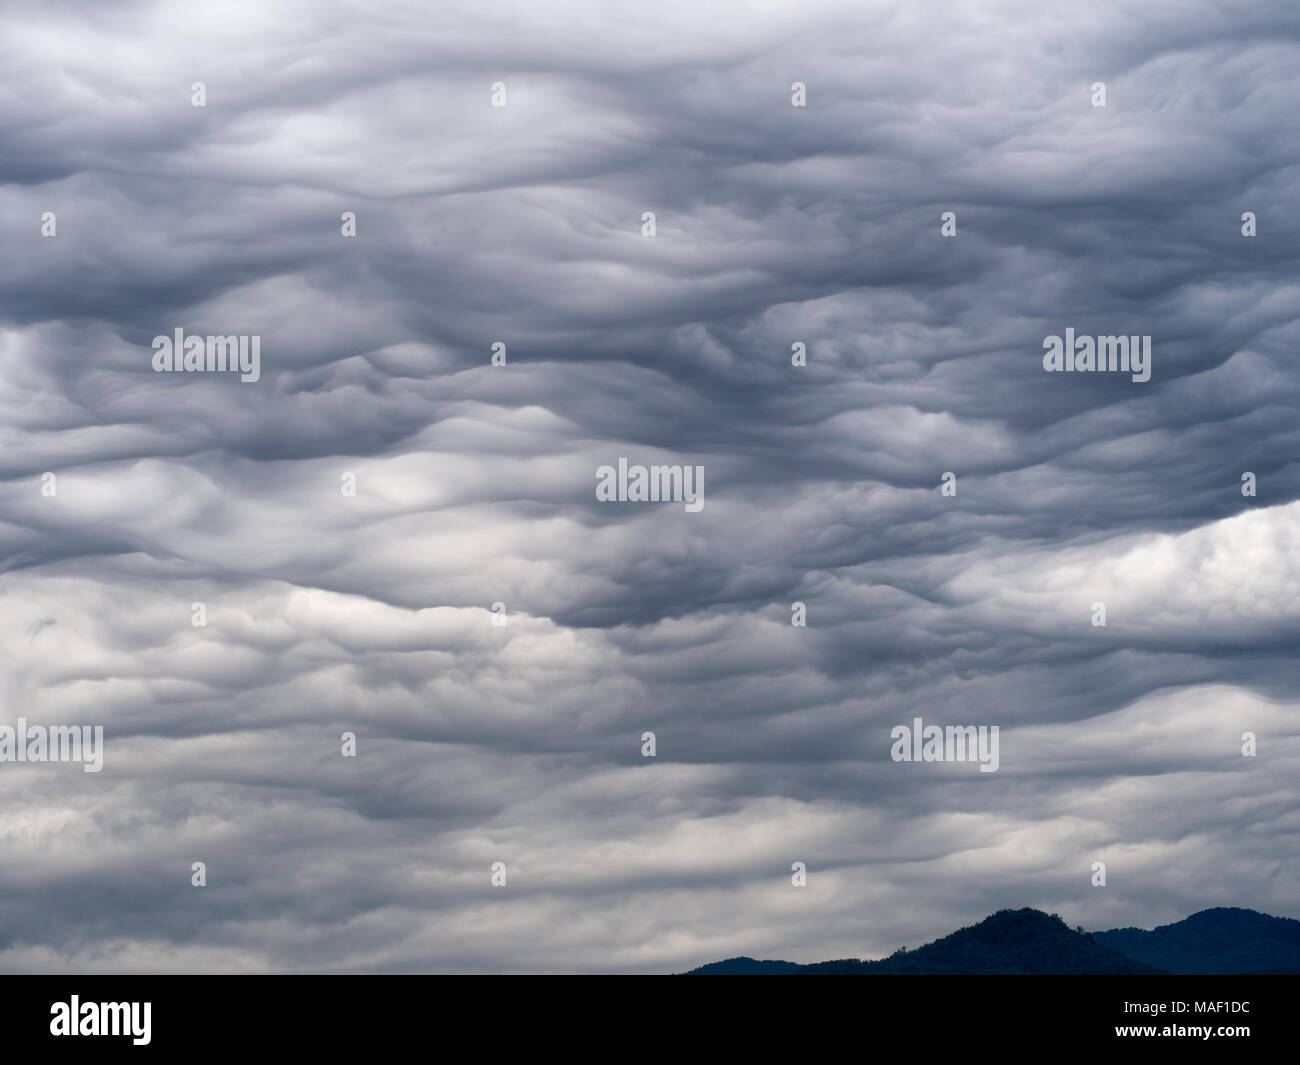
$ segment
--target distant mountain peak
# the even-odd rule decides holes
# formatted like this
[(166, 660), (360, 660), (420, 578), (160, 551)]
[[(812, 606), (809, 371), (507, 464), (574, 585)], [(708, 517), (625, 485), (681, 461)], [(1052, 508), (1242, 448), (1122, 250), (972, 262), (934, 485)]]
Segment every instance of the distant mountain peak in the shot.
[(1137, 960), (1178, 974), (1300, 974), (1300, 921), (1278, 917), (1239, 907), (1216, 907), (1196, 912), (1181, 921), (1149, 930), (1126, 928), (1093, 934), (1096, 941)]
[(692, 971), (693, 975), (859, 974), (864, 975), (910, 974), (1138, 974), (1158, 971), (1095, 942), (1092, 937), (1072, 930), (1058, 917), (1030, 908), (1000, 910), (979, 922), (911, 951), (902, 951), (882, 960), (870, 961), (851, 959), (802, 965), (781, 961), (757, 961), (747, 958), (714, 963)]
[(688, 975), (949, 974), (1134, 974), (1164, 972), (1184, 974), (1300, 974), (1300, 922), (1238, 907), (1216, 907), (1199, 911), (1178, 922), (1150, 930), (1127, 928), (1089, 934), (1071, 930), (1059, 916), (1030, 908), (999, 910), (978, 922), (911, 951), (901, 950), (879, 961), (848, 959), (807, 964), (739, 957), (702, 966)]

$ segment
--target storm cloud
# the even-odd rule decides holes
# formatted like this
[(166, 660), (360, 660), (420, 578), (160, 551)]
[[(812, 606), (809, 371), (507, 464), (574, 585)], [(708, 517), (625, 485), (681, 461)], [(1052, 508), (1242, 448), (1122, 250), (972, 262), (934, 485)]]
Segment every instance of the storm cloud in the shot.
[[(1122, 2), (1103, 5), (804, 3), (174, 3), (8, 4), (0, 20), (0, 723), (102, 724), (105, 768), (0, 762), (0, 971), (667, 972), (738, 954), (803, 961), (888, 954), (1008, 907), (1035, 906), (1090, 928), (1167, 923), (1216, 904), (1299, 917), (1300, 565), (1300, 11), (1293, 2)], [(891, 761), (891, 727), (924, 721), (1000, 727), (1000, 768)], [(704, 467), (704, 507), (597, 500), (597, 469), (620, 461)], [(1043, 372), (1043, 340), (1065, 333), (1152, 337), (1152, 375)], [(261, 337), (261, 376), (153, 372), (153, 338), (185, 334)]]

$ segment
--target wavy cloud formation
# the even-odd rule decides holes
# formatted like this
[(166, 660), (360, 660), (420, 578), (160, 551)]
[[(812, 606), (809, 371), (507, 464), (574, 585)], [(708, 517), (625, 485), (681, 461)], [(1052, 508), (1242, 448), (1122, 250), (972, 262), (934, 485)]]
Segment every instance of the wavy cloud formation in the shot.
[[(175, 3), (8, 5), (0, 16), (0, 357), (0, 720), (104, 725), (105, 767), (0, 763), (0, 971), (674, 971), (738, 953), (800, 960), (889, 954), (1006, 907), (1037, 906), (1089, 927), (1163, 924), (1210, 905), (1241, 905), (1297, 918), (1294, 784), (1300, 764), (1299, 374), (1300, 156), (1292, 112), (1300, 90), (1300, 12), (1293, 3), (1120, 2), (1103, 12), (1028, 4), (661, 4)], [(1001, 768), (891, 762), (889, 729), (914, 719), (1000, 726)], [(705, 509), (596, 501), (595, 470), (618, 459), (705, 467)], [(1152, 336), (1152, 379), (1042, 372), (1042, 338), (1064, 332)], [(151, 339), (174, 331), (261, 337), (261, 378), (153, 373)]]

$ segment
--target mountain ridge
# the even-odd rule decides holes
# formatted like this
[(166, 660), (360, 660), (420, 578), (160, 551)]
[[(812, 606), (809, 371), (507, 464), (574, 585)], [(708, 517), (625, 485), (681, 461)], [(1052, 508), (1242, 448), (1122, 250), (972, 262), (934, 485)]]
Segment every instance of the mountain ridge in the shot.
[(1093, 933), (1095, 940), (1136, 960), (1179, 974), (1215, 975), (1226, 974), (1300, 974), (1300, 921), (1237, 907), (1216, 907), (1196, 912), (1181, 921), (1147, 930), (1132, 927)]
[(973, 925), (966, 926), (911, 951), (901, 950), (886, 958), (873, 960), (848, 958), (806, 964), (741, 956), (699, 966), (684, 975), (942, 975), (1018, 975), (1249, 974), (1300, 973), (1300, 922), (1236, 907), (1218, 907), (1196, 912), (1181, 921), (1149, 930), (1126, 928), (1093, 933), (1070, 929), (1060, 917), (1030, 908), (1000, 910)]

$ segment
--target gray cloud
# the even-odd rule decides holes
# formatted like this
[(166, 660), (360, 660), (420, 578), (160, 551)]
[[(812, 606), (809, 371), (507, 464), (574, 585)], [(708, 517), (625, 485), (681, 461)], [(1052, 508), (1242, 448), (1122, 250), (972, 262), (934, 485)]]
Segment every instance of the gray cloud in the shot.
[[(105, 769), (0, 763), (0, 971), (670, 971), (741, 953), (806, 961), (913, 946), (1003, 906), (1035, 905), (1090, 927), (1163, 924), (1210, 905), (1245, 905), (1296, 918), (1293, 779), (1300, 764), (1297, 352), (1300, 239), (1294, 125), (1300, 17), (1293, 4), (1129, 4), (1065, 12), (1014, 2), (921, 10), (882, 4), (587, 6), (248, 4), (9, 5), (0, 20), (11, 56), (0, 83), (0, 425), (0, 722), (103, 723)], [(152, 372), (152, 337), (185, 332), (262, 336), (261, 381)], [(1000, 725), (1001, 768), (891, 762), (889, 731), (912, 720)], [(618, 460), (704, 465), (705, 509), (597, 502), (595, 469)], [(1153, 378), (1043, 373), (1042, 338), (1065, 331), (1152, 336)], [(358, 757), (339, 756), (342, 731), (358, 734)], [(208, 887), (189, 885), (193, 860), (208, 863)], [(1108, 863), (1108, 887), (1089, 886), (1092, 862)], [(790, 106), (791, 82), (807, 83), (808, 108)], [(793, 861), (808, 863), (808, 887), (790, 887)], [(508, 864), (508, 887), (490, 887), (492, 862)], [(341, 212), (357, 212), (357, 238), (340, 235)]]

